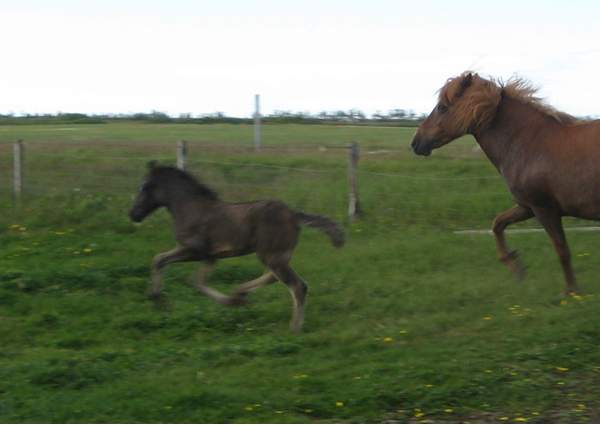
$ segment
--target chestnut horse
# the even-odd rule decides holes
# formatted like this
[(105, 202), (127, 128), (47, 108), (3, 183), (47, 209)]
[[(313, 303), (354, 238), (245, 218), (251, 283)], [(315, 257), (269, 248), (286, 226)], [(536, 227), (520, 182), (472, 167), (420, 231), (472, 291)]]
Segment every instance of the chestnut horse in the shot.
[(487, 80), (471, 72), (466, 72), (457, 77), (449, 79), (440, 91), (437, 105), (418, 129), (411, 145), (416, 154), (425, 155), (465, 134), (472, 134), (483, 151), (505, 180), (516, 202), (515, 206), (497, 216), (493, 224), (498, 256), (520, 279), (524, 276), (524, 269), (518, 259), (516, 251), (509, 251), (503, 232), (508, 225), (536, 217), (552, 240), (564, 271), (567, 294), (576, 292), (578, 288), (572, 267), (570, 253), (562, 224), (562, 216), (569, 216), (587, 219), (600, 219), (600, 121), (583, 121), (551, 108), (535, 96), (536, 90), (525, 80), (513, 78), (504, 83), (492, 79)]
[[(341, 247), (344, 243), (344, 232), (338, 224), (328, 218), (293, 210), (280, 201), (273, 200), (233, 203), (221, 201), (216, 193), (188, 173), (173, 167), (159, 166), (152, 162), (129, 215), (134, 222), (140, 222), (158, 208), (165, 206), (173, 217), (177, 246), (173, 249), (155, 256), (151, 266), (152, 284), (148, 293), (152, 297), (159, 297), (162, 288), (161, 271), (166, 265), (177, 262), (204, 261), (208, 267), (199, 270), (196, 285), (197, 290), (224, 305), (238, 305), (244, 302), (247, 293), (280, 280), (288, 287), (293, 299), (293, 315), (291, 325), (293, 331), (300, 332), (304, 318), (304, 306), (308, 286), (289, 265), (295, 247), (298, 241), (301, 223), (327, 233), (334, 246)], [(238, 287), (233, 296), (228, 296), (206, 285), (206, 278), (219, 259), (246, 255), (254, 252), (267, 269), (265, 274)]]

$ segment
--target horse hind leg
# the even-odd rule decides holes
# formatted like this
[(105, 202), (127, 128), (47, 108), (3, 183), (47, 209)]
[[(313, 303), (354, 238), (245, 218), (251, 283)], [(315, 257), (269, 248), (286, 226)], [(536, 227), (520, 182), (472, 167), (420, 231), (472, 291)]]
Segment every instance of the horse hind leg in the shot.
[(495, 237), (498, 257), (500, 261), (506, 265), (512, 272), (518, 280), (522, 280), (525, 276), (525, 268), (518, 257), (517, 251), (510, 251), (506, 242), (504, 232), (507, 226), (519, 222), (524, 221), (530, 218), (534, 215), (530, 209), (517, 205), (510, 209), (499, 214), (495, 219), (493, 225), (493, 232)]
[(566, 281), (565, 295), (575, 294), (579, 291), (574, 272), (572, 267), (570, 251), (568, 245), (562, 224), (561, 216), (555, 211), (547, 209), (536, 209), (535, 214), (552, 240), (555, 249), (559, 257)]
[(293, 300), (293, 310), (292, 319), (290, 323), (290, 328), (292, 331), (297, 333), (301, 331), (304, 321), (304, 314), (306, 297), (308, 290), (307, 284), (300, 277), (286, 262), (282, 264), (274, 264), (270, 266), (273, 272), (279, 280), (286, 284)]

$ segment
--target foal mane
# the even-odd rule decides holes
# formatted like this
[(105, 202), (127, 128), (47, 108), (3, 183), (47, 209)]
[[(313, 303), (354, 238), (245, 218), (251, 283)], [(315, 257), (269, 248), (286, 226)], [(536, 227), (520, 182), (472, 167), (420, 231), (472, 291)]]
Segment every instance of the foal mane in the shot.
[(213, 189), (198, 181), (192, 174), (174, 167), (166, 166), (156, 166), (149, 171), (152, 178), (175, 180), (180, 187), (184, 187), (193, 193), (212, 200), (218, 200), (219, 198), (218, 194)]
[(457, 126), (465, 132), (471, 129), (481, 129), (490, 124), (494, 117), (502, 96), (508, 97), (528, 105), (537, 111), (563, 125), (575, 125), (581, 123), (582, 121), (566, 113), (557, 110), (543, 101), (540, 97), (536, 96), (538, 89), (528, 81), (520, 77), (512, 77), (505, 82), (500, 79), (485, 79), (470, 71), (466, 71), (459, 76), (448, 79), (445, 85), (439, 90), (439, 103), (446, 105), (455, 104), (455, 117)]

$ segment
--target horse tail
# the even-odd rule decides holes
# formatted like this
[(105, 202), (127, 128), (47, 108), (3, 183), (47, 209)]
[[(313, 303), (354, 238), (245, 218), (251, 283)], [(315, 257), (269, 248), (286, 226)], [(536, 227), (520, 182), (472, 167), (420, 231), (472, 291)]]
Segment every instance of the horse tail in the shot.
[(326, 217), (318, 215), (309, 214), (297, 211), (295, 214), (296, 218), (300, 221), (300, 223), (317, 229), (327, 234), (330, 238), (333, 245), (338, 248), (343, 246), (345, 242), (345, 235), (341, 226), (334, 221)]

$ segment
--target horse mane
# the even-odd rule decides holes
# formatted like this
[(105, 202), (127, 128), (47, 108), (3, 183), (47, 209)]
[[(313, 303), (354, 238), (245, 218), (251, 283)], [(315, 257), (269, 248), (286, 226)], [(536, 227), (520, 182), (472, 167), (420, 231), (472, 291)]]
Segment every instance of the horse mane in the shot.
[(502, 96), (508, 97), (528, 105), (537, 111), (563, 125), (575, 125), (583, 121), (566, 113), (557, 110), (543, 101), (540, 97), (536, 96), (538, 89), (528, 81), (520, 77), (512, 77), (504, 83), (501, 79), (485, 79), (470, 71), (466, 71), (459, 76), (448, 79), (445, 85), (439, 90), (439, 103), (446, 105), (454, 104), (456, 124), (464, 133), (470, 130), (485, 128), (490, 124), (494, 117)]
[(211, 200), (218, 200), (219, 198), (218, 194), (212, 189), (199, 181), (192, 174), (174, 167), (168, 166), (156, 166), (150, 170), (150, 176), (160, 179), (167, 178), (165, 179), (176, 180), (179, 185), (184, 186), (193, 193)]
[(536, 95), (539, 89), (530, 82), (523, 78), (515, 76), (510, 78), (505, 84), (500, 83), (506, 96), (522, 102), (530, 106), (539, 112), (551, 118), (560, 124), (567, 125), (576, 125), (583, 121), (567, 113), (558, 110), (552, 106), (546, 103), (543, 99)]

